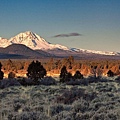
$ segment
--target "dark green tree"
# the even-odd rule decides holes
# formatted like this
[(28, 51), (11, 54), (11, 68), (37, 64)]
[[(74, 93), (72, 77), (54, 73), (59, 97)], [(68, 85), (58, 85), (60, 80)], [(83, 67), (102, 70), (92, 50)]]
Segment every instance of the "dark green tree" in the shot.
[(83, 79), (83, 75), (77, 70), (73, 77), (75, 79)]
[(109, 77), (113, 77), (114, 75), (114, 74), (110, 69), (107, 73), (108, 78)]
[(4, 74), (2, 70), (1, 72), (2, 66), (1, 61), (0, 63), (0, 80), (2, 80), (4, 76)]
[(60, 82), (66, 82), (70, 80), (71, 77), (72, 79), (72, 74), (69, 72), (67, 72), (66, 67), (67, 66), (63, 66), (61, 70), (60, 77)]
[(33, 81), (37, 81), (39, 79), (43, 78), (46, 74), (46, 70), (43, 66), (42, 64), (41, 66), (41, 62), (37, 61), (36, 62), (32, 61), (28, 67), (27, 72), (27, 74), (25, 74), (29, 77), (27, 78), (31, 78)]
[(65, 81), (69, 81), (72, 77), (72, 75), (69, 71), (66, 76)]
[(8, 75), (8, 78), (11, 79), (15, 78), (15, 73), (14, 72), (10, 72)]

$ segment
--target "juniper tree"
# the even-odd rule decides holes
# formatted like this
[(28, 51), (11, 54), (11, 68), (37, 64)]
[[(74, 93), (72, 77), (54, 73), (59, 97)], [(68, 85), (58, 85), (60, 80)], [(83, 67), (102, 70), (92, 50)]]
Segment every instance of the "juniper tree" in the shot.
[(77, 70), (73, 77), (75, 78), (73, 79), (83, 79), (83, 75)]
[(0, 80), (2, 80), (4, 76), (4, 74), (2, 70), (1, 72), (2, 66), (1, 61), (0, 63)]
[(67, 66), (63, 66), (61, 70), (60, 77), (60, 82), (64, 82), (69, 81), (70, 78), (72, 78), (72, 74), (69, 72), (67, 72), (66, 67)]
[(14, 72), (10, 72), (8, 75), (8, 79), (12, 79), (15, 78), (15, 73)]
[(35, 81), (42, 78), (46, 75), (46, 71), (42, 64), (40, 63), (42, 62), (36, 61), (37, 62), (32, 61), (28, 67), (27, 72), (27, 74), (25, 74), (29, 77), (27, 78), (31, 78), (34, 82), (35, 79)]
[(114, 75), (114, 74), (110, 69), (107, 73), (108, 78), (109, 77), (113, 77)]

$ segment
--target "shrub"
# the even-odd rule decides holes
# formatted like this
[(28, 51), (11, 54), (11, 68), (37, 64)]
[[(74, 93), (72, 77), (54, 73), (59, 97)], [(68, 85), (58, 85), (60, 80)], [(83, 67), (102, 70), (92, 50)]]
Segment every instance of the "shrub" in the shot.
[(12, 79), (15, 78), (15, 73), (14, 72), (10, 72), (8, 75), (8, 79)]
[(55, 79), (54, 79), (51, 77), (44, 77), (40, 82), (40, 84), (45, 85), (55, 85), (56, 83)]
[(21, 85), (18, 81), (14, 79), (9, 79), (11, 80), (2, 80), (0, 86), (0, 88), (4, 88), (12, 86), (20, 86)]
[(88, 80), (86, 79), (75, 79), (77, 80), (72, 79), (69, 81), (65, 83), (68, 85), (88, 85)]
[(76, 113), (80, 112), (84, 113), (85, 112), (89, 109), (89, 102), (86, 101), (86, 100), (80, 99), (82, 100), (78, 100), (74, 102), (74, 110)]
[(34, 82), (30, 79), (25, 78), (21, 78), (17, 80), (22, 86), (27, 86), (34, 85)]
[(49, 107), (48, 112), (49, 117), (50, 116), (54, 116), (54, 115), (59, 113), (64, 110), (63, 106), (59, 104), (57, 105), (53, 105)]
[(120, 83), (120, 76), (119, 76), (114, 80), (118, 83)]
[(83, 79), (83, 75), (78, 71), (77, 70), (73, 77), (75, 79)]
[(70, 104), (74, 102), (75, 100), (79, 99), (84, 96), (84, 89), (72, 89), (70, 90), (65, 90), (64, 92), (61, 96), (57, 96), (56, 102), (59, 103)]

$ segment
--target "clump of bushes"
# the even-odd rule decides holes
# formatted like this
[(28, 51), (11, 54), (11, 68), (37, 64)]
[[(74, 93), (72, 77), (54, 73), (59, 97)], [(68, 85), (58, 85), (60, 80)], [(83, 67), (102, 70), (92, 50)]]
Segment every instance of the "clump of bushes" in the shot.
[(5, 80), (2, 80), (0, 84), (0, 88), (2, 88), (2, 89), (7, 87), (14, 86), (21, 86), (21, 85), (16, 79), (12, 79), (8, 80), (4, 79)]
[(60, 82), (65, 82), (69, 81), (72, 77), (72, 74), (69, 72), (67, 72), (66, 66), (63, 66), (61, 70), (60, 77)]
[(40, 84), (45, 85), (56, 85), (56, 82), (54, 78), (50, 77), (43, 77), (45, 78), (41, 79)]
[(48, 111), (48, 116), (53, 116), (59, 113), (64, 110), (64, 107), (62, 105), (58, 104), (56, 105), (49, 106)]
[(60, 82), (69, 82), (70, 80), (83, 79), (83, 75), (78, 71), (76, 71), (76, 72), (73, 77), (71, 73), (67, 71), (66, 66), (63, 66), (60, 73)]
[(63, 94), (59, 96), (57, 96), (56, 101), (57, 103), (72, 104), (74, 101), (79, 99), (82, 98), (89, 101), (93, 100), (97, 95), (97, 94), (93, 92), (94, 93), (85, 93), (85, 90), (81, 88), (77, 89), (79, 88), (75, 88), (74, 90), (74, 88), (70, 90), (65, 90)]

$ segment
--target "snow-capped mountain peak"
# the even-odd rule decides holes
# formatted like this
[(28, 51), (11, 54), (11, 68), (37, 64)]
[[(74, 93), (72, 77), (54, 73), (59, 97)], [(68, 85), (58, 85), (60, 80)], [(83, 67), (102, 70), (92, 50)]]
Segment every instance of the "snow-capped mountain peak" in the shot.
[(21, 33), (17, 35), (14, 37), (13, 37), (9, 40), (10, 44), (23, 44), (31, 48), (32, 49), (43, 49), (41, 50), (53, 49), (57, 48), (61, 49), (68, 50), (68, 48), (64, 46), (56, 44), (56, 45), (48, 43), (47, 41), (40, 36), (35, 33), (34, 33), (30, 31), (26, 31), (26, 32)]
[(38, 46), (38, 41), (39, 43), (42, 42), (42, 43), (46, 41), (41, 37), (34, 33), (30, 31), (26, 31), (28, 32), (21, 33), (17, 35), (14, 37), (13, 37), (9, 40), (11, 44), (23, 44), (33, 49), (41, 49), (39, 47), (41, 46)]

